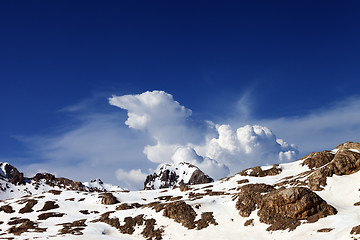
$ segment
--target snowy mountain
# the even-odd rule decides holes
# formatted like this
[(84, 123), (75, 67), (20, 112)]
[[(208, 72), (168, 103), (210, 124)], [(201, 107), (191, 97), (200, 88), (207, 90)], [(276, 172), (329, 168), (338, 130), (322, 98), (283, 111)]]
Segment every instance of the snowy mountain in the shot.
[(178, 163), (180, 164), (165, 164), (160, 167), (154, 174), (148, 175), (144, 183), (144, 189), (147, 190), (174, 187), (174, 186), (189, 185), (209, 183), (215, 181), (210, 177), (206, 175), (197, 167), (189, 163), (183, 162)]
[[(158, 239), (248, 239), (305, 240), (360, 239), (360, 143), (347, 142), (338, 146), (333, 150), (312, 153), (292, 163), (246, 169), (234, 175), (215, 182), (196, 185), (190, 185), (152, 190), (132, 191), (115, 190), (109, 191), (90, 191), (91, 187), (51, 177), (38, 176), (38, 178), (26, 179), (25, 183), (12, 183), (2, 174), (2, 187), (9, 185), (0, 194), (4, 200), (0, 202), (0, 229), (1, 238), (10, 239)], [(21, 192), (27, 186), (29, 194), (8, 195), (8, 191)], [(181, 177), (174, 166), (166, 166), (162, 170), (174, 170)], [(41, 183), (35, 192), (36, 182)], [(98, 180), (94, 185), (102, 184)]]

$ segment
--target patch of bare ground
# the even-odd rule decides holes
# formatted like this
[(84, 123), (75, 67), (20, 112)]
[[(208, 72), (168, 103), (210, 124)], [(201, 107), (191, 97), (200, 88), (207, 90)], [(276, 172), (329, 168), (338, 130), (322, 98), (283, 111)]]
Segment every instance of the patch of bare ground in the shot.
[(151, 202), (147, 204), (142, 206), (144, 209), (145, 207), (154, 209), (157, 213), (158, 212), (164, 209), (164, 208), (166, 204), (164, 203), (159, 202), (161, 201), (154, 201), (156, 202)]
[(41, 214), (38, 216), (38, 220), (45, 220), (52, 217), (61, 217), (65, 215), (64, 213), (52, 212), (49, 212)]
[(46, 201), (44, 204), (43, 208), (38, 211), (46, 211), (54, 209), (59, 208), (59, 205), (54, 202), (56, 201)]
[(49, 190), (48, 192), (55, 195), (60, 195), (62, 191), (58, 190)]
[(12, 207), (13, 206), (8, 205), (4, 205), (0, 207), (0, 211), (2, 211), (6, 213), (11, 213), (15, 212)]
[(355, 235), (360, 234), (360, 225), (353, 227), (350, 233), (351, 234)]
[(239, 175), (244, 176), (260, 177), (271, 176), (277, 175), (281, 173), (282, 171), (281, 167), (277, 164), (276, 164), (272, 166), (272, 168), (265, 170), (261, 170), (263, 169), (259, 166), (258, 166), (252, 168), (246, 169), (238, 173)]
[(174, 221), (180, 223), (185, 227), (189, 229), (194, 229), (195, 227), (195, 223), (194, 221), (197, 215), (196, 213), (191, 206), (187, 204), (183, 201), (178, 201), (176, 202), (172, 202), (166, 205), (163, 212), (163, 216), (174, 219)]
[(300, 220), (306, 220), (309, 222), (315, 222), (319, 219), (329, 215), (333, 215), (337, 213), (336, 209), (329, 205), (321, 198), (318, 195), (307, 188), (301, 187), (283, 188), (275, 190), (272, 186), (264, 184), (249, 184), (242, 187), (238, 195), (236, 206), (241, 216), (246, 217), (250, 216), (251, 212), (258, 209), (259, 221), (270, 225), (267, 229), (268, 231), (283, 230), (288, 229), (293, 230), (300, 225)]
[(137, 203), (127, 204), (129, 203), (125, 203), (118, 205), (116, 208), (116, 210), (126, 210), (130, 209), (139, 208), (143, 206), (142, 204)]
[(324, 228), (317, 230), (317, 232), (329, 232), (333, 230), (333, 228)]
[(213, 216), (213, 212), (203, 212), (201, 215), (201, 219), (197, 220), (195, 223), (197, 227), (195, 228), (198, 230), (202, 230), (200, 229), (206, 228), (211, 224), (215, 225), (219, 225), (218, 224), (214, 218)]
[(247, 183), (250, 181), (247, 179), (241, 179), (243, 180), (239, 180), (238, 179), (237, 184), (242, 184)]
[(102, 197), (101, 203), (105, 205), (110, 205), (114, 204), (119, 203), (119, 202), (115, 196), (114, 197), (112, 193), (105, 193), (101, 195)]
[(80, 210), (79, 212), (85, 215), (86, 215), (90, 214), (88, 210)]
[(67, 234), (78, 235), (82, 235), (84, 234), (80, 231), (84, 230), (87, 225), (85, 224), (86, 220), (87, 219), (82, 219), (70, 223), (66, 223), (58, 224), (63, 226), (63, 228), (59, 230), (59, 234)]
[[(8, 233), (13, 234), (18, 236), (25, 232), (27, 232), (30, 230), (33, 232), (45, 232), (46, 230), (46, 228), (39, 228), (37, 223), (34, 222), (28, 219), (18, 219), (11, 221), (7, 224), (12, 225), (14, 225), (7, 230)], [(15, 226), (18, 225), (20, 226)]]
[(186, 185), (183, 185), (179, 186), (180, 191), (182, 192), (191, 190), (191, 187), (190, 187)]
[(25, 213), (33, 212), (33, 208), (32, 210), (33, 206), (35, 206), (36, 205), (38, 201), (34, 199), (28, 199), (26, 205), (18, 211), (22, 214)]
[(244, 224), (244, 226), (254, 226), (254, 219), (251, 219), (247, 220)]
[(142, 214), (135, 217), (125, 217), (123, 221), (125, 221), (123, 225), (120, 224), (120, 220), (117, 218), (109, 218), (110, 214), (114, 212), (108, 212), (101, 215), (100, 219), (93, 221), (96, 222), (103, 222), (117, 229), (123, 234), (127, 234), (132, 235), (135, 231), (135, 227), (137, 226), (141, 226), (146, 225), (141, 233), (143, 236), (149, 240), (161, 240), (162, 238), (163, 229), (159, 228), (155, 229), (156, 224), (156, 220), (152, 218), (150, 219), (144, 219), (144, 215)]

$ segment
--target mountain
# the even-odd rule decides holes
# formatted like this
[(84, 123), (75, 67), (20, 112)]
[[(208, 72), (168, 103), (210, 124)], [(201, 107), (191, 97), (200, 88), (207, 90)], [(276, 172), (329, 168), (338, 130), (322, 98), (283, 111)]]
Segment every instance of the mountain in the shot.
[[(346, 142), (329, 151), (314, 152), (294, 162), (270, 166), (259, 166), (243, 170), (237, 174), (214, 182), (195, 185), (182, 185), (163, 189), (135, 191), (125, 191), (121, 189), (101, 189), (93, 190), (90, 186), (44, 174), (37, 177), (13, 181), (18, 173), (14, 170), (13, 175), (5, 173), (12, 167), (1, 165), (1, 182), (3, 191), (0, 195), (10, 196), (0, 202), (0, 238), (5, 239), (142, 239), (225, 239), (229, 240), (236, 239), (315, 240), (360, 239), (360, 143)], [(170, 171), (175, 166), (167, 166), (162, 169)], [(94, 185), (103, 184), (95, 180)], [(36, 183), (40, 183), (36, 191)], [(13, 190), (13, 195), (7, 194)]]
[(144, 183), (144, 190), (151, 190), (171, 187), (185, 185), (191, 185), (209, 183), (215, 181), (210, 177), (206, 175), (197, 167), (189, 163), (183, 162), (178, 163), (180, 164), (165, 164), (160, 167), (155, 173), (148, 175)]

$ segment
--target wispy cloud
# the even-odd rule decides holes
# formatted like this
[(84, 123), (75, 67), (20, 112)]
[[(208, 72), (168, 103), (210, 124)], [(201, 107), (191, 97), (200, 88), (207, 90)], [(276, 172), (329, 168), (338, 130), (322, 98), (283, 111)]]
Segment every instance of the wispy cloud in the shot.
[(304, 154), (314, 151), (333, 148), (338, 144), (347, 141), (360, 141), (360, 97), (354, 96), (347, 99), (333, 103), (322, 108), (313, 110), (307, 114), (300, 116), (293, 116), (274, 119), (268, 119), (260, 121), (262, 124), (267, 126), (277, 133), (277, 135), (289, 141), (297, 144), (301, 153)]

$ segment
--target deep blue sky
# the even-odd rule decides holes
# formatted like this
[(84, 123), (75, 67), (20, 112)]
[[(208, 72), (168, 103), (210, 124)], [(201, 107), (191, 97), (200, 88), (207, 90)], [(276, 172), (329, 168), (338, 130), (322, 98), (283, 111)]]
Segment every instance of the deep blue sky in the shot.
[(230, 116), (237, 101), (246, 93), (251, 94), (252, 119), (268, 119), (301, 115), (326, 106), (331, 103), (359, 95), (360, 81), (360, 1), (300, 1), (290, 0), (286, 1), (1, 1), (0, 6), (0, 157), (14, 158), (27, 156), (27, 149), (14, 136), (27, 136), (55, 133), (59, 127), (71, 126), (74, 120), (65, 113), (59, 110), (95, 96), (101, 96), (95, 106), (100, 111), (114, 111), (105, 98), (115, 94), (130, 94), (157, 89), (170, 93), (183, 105), (193, 110), (195, 119), (225, 119)]

